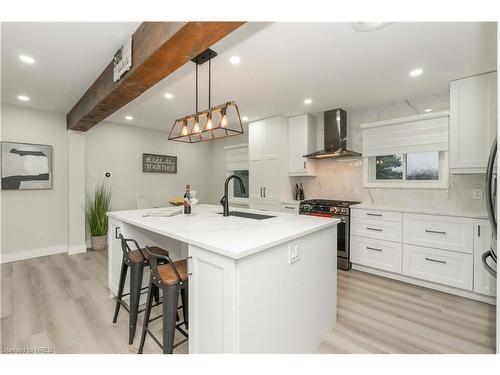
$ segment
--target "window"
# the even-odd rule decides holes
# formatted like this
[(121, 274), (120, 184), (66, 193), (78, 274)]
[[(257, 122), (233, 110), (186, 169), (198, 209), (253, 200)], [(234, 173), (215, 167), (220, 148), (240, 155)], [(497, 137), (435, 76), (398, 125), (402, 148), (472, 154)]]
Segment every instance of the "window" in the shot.
[(430, 152), (419, 152), (402, 154), (386, 155), (369, 157), (365, 158), (364, 167), (365, 180), (364, 187), (422, 188), (447, 188), (448, 181), (447, 152), (432, 151)]
[(448, 189), (449, 114), (447, 110), (433, 113), (410, 116), (361, 124), (362, 133), (363, 175), (364, 187), (409, 188), (429, 188)]
[(229, 200), (230, 204), (234, 204), (247, 205), (249, 200), (249, 172), (248, 149), (248, 144), (240, 144), (238, 145), (233, 145), (225, 147), (226, 153), (226, 176), (235, 175), (242, 179), (245, 189), (245, 193), (242, 192), (239, 182), (232, 179), (229, 184)]
[(233, 197), (236, 198), (249, 198), (248, 191), (249, 193), (249, 171), (247, 170), (234, 170), (233, 174), (241, 178), (245, 189), (245, 193), (243, 193), (241, 189), (241, 185), (238, 183), (234, 183), (233, 181)]

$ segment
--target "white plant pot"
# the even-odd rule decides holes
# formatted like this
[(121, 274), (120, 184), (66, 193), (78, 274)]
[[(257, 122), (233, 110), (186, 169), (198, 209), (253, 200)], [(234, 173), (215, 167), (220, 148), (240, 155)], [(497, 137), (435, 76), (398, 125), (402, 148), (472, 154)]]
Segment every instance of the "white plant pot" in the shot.
[(102, 235), (104, 236), (91, 236), (91, 245), (94, 250), (99, 251), (104, 250), (107, 246), (107, 235)]

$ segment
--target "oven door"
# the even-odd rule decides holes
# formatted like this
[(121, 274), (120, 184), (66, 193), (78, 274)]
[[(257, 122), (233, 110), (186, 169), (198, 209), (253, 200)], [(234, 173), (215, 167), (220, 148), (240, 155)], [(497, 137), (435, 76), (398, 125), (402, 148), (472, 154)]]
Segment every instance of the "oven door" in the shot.
[(334, 216), (342, 221), (337, 225), (337, 256), (344, 258), (349, 259), (349, 239), (350, 235), (349, 231), (350, 229), (349, 220), (349, 216)]

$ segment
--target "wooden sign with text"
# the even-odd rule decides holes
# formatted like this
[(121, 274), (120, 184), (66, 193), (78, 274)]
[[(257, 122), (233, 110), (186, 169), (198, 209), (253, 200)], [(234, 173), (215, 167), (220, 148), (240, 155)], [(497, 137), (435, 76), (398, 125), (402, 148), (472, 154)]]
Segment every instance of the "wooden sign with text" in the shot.
[(177, 157), (175, 156), (160, 155), (154, 154), (143, 154), (143, 172), (150, 173), (177, 173)]

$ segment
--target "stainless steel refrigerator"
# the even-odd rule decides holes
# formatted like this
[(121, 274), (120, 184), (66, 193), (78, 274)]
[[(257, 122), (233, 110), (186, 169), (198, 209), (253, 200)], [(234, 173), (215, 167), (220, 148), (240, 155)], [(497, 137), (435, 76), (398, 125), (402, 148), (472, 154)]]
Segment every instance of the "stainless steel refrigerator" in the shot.
[(497, 229), (496, 206), (497, 176), (496, 164), (497, 154), (497, 141), (496, 137), (491, 149), (488, 162), (486, 174), (486, 185), (485, 190), (487, 210), (492, 231), (491, 248), (482, 255), (482, 261), (485, 268), (490, 274), (496, 277), (497, 251), (496, 243), (497, 237)]

